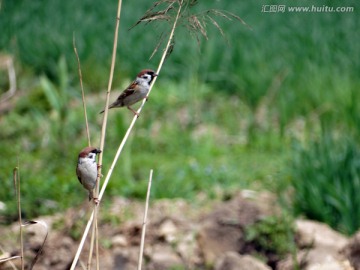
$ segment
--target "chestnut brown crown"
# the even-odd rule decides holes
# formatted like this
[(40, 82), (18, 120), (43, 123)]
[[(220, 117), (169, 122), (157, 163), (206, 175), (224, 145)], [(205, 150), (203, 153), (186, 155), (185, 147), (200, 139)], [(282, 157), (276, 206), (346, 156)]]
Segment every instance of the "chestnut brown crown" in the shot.
[(88, 153), (93, 153), (97, 154), (101, 153), (101, 150), (98, 149), (94, 147), (88, 146), (81, 150), (81, 152), (80, 152), (78, 157), (80, 158), (84, 158), (88, 156), (90, 154)]

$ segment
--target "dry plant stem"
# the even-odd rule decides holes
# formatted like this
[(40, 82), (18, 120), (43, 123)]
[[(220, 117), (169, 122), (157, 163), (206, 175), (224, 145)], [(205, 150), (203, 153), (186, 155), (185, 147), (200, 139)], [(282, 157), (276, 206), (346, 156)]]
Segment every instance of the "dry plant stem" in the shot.
[(151, 187), (152, 181), (153, 170), (151, 168), (150, 173), (148, 186), (147, 193), (146, 202), (142, 228), (141, 242), (139, 256), (138, 266), (138, 270), (141, 270), (142, 265), (142, 261), (144, 248), (145, 237), (147, 221), (147, 216), (149, 201)]
[[(12, 261), (12, 260), (20, 258), (21, 260), (21, 256), (12, 256), (12, 257), (0, 259), (0, 263), (8, 262), (13, 269), (16, 270), (17, 270), (17, 268)], [(6, 253), (5, 252), (4, 248), (0, 245), (0, 250), (2, 253)]]
[(96, 206), (95, 209), (95, 223), (96, 239), (96, 269), (99, 270), (100, 270), (99, 259), (99, 246), (98, 229), (98, 221), (97, 216), (98, 210), (98, 206)]
[[(173, 26), (171, 31), (169, 37), (168, 41), (163, 53), (157, 70), (156, 73), (159, 74), (162, 68), (164, 62), (166, 58), (168, 51), (171, 46), (171, 44), (175, 31), (178, 20), (180, 16), (182, 7), (183, 7), (184, 1), (182, 0), (180, 1), (179, 2), (179, 7)], [(153, 79), (153, 80), (148, 93), (147, 96), (148, 97), (149, 96), (153, 86), (155, 83), (158, 77), (158, 76)], [(146, 99), (144, 99), (138, 111), (137, 110), (138, 115), (141, 111), (146, 101)]]
[(80, 84), (81, 88), (82, 98), (84, 113), (85, 120), (86, 126), (86, 130), (88, 141), (88, 146), (91, 146), (90, 135), (89, 127), (88, 123), (86, 107), (85, 96), (83, 87), (82, 76), (80, 60), (78, 54), (75, 41), (75, 33), (73, 36), (73, 46), (75, 54), (77, 59), (78, 65), (78, 69)]
[[(92, 229), (91, 240), (91, 244), (89, 250), (88, 260), (86, 268), (87, 270), (91, 269), (91, 265), (93, 250), (94, 244), (93, 246), (95, 235), (95, 223), (93, 223)], [(96, 219), (96, 212), (97, 212), (95, 208), (95, 221)]]
[[(112, 164), (109, 170), (105, 179), (98, 197), (100, 203), (104, 193), (110, 178), (113, 170), (121, 152), (138, 117), (135, 115), (120, 145), (115, 156)], [(94, 214), (95, 210), (93, 210), (83, 234), (81, 241), (79, 245), (78, 249), (71, 266), (70, 270), (74, 270), (85, 242), (86, 237), (88, 234), (92, 223), (94, 218)], [(159, 74), (166, 57), (169, 48), (173, 37), (183, 4), (183, 0), (180, 3), (179, 9), (172, 28), (167, 45), (164, 51), (160, 62), (157, 70), (157, 74)], [(103, 121), (102, 131), (101, 138), (101, 144), (100, 149), (103, 150), (104, 145), (106, 126), (106, 122), (108, 113), (108, 109), (110, 89), (108, 89)], [(111, 80), (112, 82), (113, 67), (115, 60), (115, 54), (116, 50), (113, 50)], [(149, 95), (155, 82), (158, 77), (155, 77), (150, 87), (148, 94)], [(147, 99), (144, 99), (138, 111), (136, 112), (140, 113)], [(99, 164), (102, 165), (102, 159), (103, 151), (99, 154)], [(119, 19), (121, 7), (121, 0), (119, 0), (118, 19)], [(116, 45), (117, 35), (117, 31), (114, 32), (116, 37), (114, 41), (114, 49)], [(99, 178), (97, 181), (97, 191), (99, 186)], [(99, 171), (99, 175), (101, 175), (101, 165)], [(118, 29), (118, 24), (116, 28)], [(110, 87), (111, 85), (109, 80)]]
[[(86, 130), (88, 141), (88, 146), (91, 146), (90, 134), (87, 116), (86, 104), (84, 91), (83, 87), (82, 76), (80, 60), (78, 54), (75, 41), (75, 33), (73, 36), (73, 46), (75, 54), (77, 59), (78, 65), (78, 70), (80, 83), (82, 96), (83, 107), (84, 111), (84, 115), (86, 126)], [(91, 263), (93, 251), (93, 245), (91, 245), (89, 251), (89, 255), (87, 269), (90, 269), (91, 267)], [(96, 234), (95, 231), (95, 226), (93, 226), (93, 229), (91, 239), (91, 243), (95, 242), (94, 241), (94, 238)], [(97, 262), (98, 260), (98, 254), (96, 254)]]
[(9, 263), (12, 267), (12, 268), (16, 270), (18, 269), (12, 262), (12, 260), (18, 259), (20, 258), (21, 260), (21, 256), (11, 256), (13, 257), (3, 258), (5, 259), (0, 259), (0, 264), (7, 262), (9, 262)]
[[(98, 197), (98, 198), (100, 202), (104, 193), (115, 166), (124, 146), (136, 121), (137, 121), (138, 117), (137, 115), (134, 115), (133, 119), (119, 147), (115, 156), (112, 164), (109, 169), (109, 170), (105, 179)], [(183, 3), (181, 0), (177, 15), (174, 22), (168, 41), (167, 45), (164, 51), (161, 59), (156, 73), (159, 74), (166, 57), (168, 49), (169, 49), (176, 27), (180, 14)], [(148, 96), (149, 96), (153, 86), (156, 81), (157, 77), (155, 77), (150, 86), (149, 93), (148, 91)], [(139, 115), (146, 101), (146, 99), (144, 99), (140, 107), (137, 112), (138, 114)]]
[(99, 270), (99, 266), (98, 245), (98, 232), (97, 234), (98, 226), (97, 218), (98, 210), (98, 205), (94, 204), (95, 205), (94, 212), (94, 217), (95, 221), (92, 225), (91, 243), (90, 247), (89, 252), (87, 267), (86, 269), (91, 269), (91, 265), (93, 250), (94, 246), (93, 244), (95, 240), (96, 256), (96, 269)]
[[(96, 186), (95, 191), (95, 197), (99, 197), (99, 185), (100, 181), (103, 152), (105, 141), (106, 130), (108, 111), (109, 101), (111, 88), (112, 84), (115, 65), (116, 59), (116, 55), (118, 36), (118, 32), (120, 21), (121, 8), (122, 4), (122, 0), (118, 0), (118, 6), (116, 20), (116, 25), (114, 34), (114, 38), (111, 67), (110, 70), (110, 74), (107, 91), (106, 101), (104, 114), (102, 127), (101, 136), (100, 148), (101, 152), (99, 155), (99, 159), (98, 174)], [(71, 266), (70, 270), (74, 270), (85, 242), (86, 237), (88, 233), (93, 220), (96, 215), (97, 209), (97, 205), (94, 204), (94, 208), (90, 218), (86, 226), (84, 234), (77, 251)], [(97, 227), (95, 225), (95, 238), (98, 239)], [(92, 239), (90, 249), (92, 251), (94, 242)], [(99, 266), (98, 257), (98, 252), (96, 256), (97, 258), (97, 267)]]
[[(101, 152), (99, 156), (98, 176), (97, 178), (95, 192), (95, 197), (98, 198), (99, 191), (102, 162), (103, 153), (105, 142), (107, 121), (109, 101), (112, 85), (115, 65), (116, 61), (116, 54), (117, 48), (118, 36), (120, 21), (120, 17), (122, 4), (122, 0), (118, 0), (118, 6), (116, 20), (116, 24), (114, 34), (114, 38), (110, 74), (108, 83), (106, 101), (105, 108), (102, 126), (100, 148)], [(95, 230), (95, 238), (93, 235), (91, 241), (91, 246), (90, 250), (93, 250), (94, 240), (96, 245), (96, 264), (97, 270), (99, 270), (98, 237), (97, 215), (98, 211), (98, 204), (94, 204), (94, 208), (93, 212), (94, 212), (95, 223), (93, 224), (94, 228), (93, 233)], [(91, 263), (91, 256), (90, 254), (89, 259)]]
[(13, 177), (14, 185), (16, 193), (17, 199), (17, 203), (19, 219), (19, 228), (20, 238), (21, 258), (21, 269), (24, 270), (24, 254), (23, 235), (21, 211), (21, 205), (20, 186), (20, 182), (19, 167), (15, 167), (13, 171)]
[(92, 223), (94, 216), (94, 211), (93, 211), (89, 219), (82, 238), (77, 251), (73, 260), (70, 270), (74, 270), (79, 259), (79, 258), (81, 251), (83, 248), (86, 238), (87, 235), (90, 229), (90, 227)]
[(122, 4), (122, 0), (118, 0), (118, 7), (116, 21), (116, 25), (114, 35), (114, 41), (113, 45), (112, 58), (110, 71), (110, 75), (109, 79), (108, 84), (104, 114), (102, 126), (101, 136), (100, 149), (102, 151), (99, 155), (99, 171), (98, 175), (96, 191), (96, 195), (98, 195), (99, 189), (99, 180), (101, 173), (101, 168), (102, 162), (103, 152), (105, 141), (106, 131), (108, 112), (109, 103), (110, 95), (113, 79), (114, 70), (115, 66), (116, 58), (116, 54), (118, 38), (118, 32), (120, 21), (121, 8)]

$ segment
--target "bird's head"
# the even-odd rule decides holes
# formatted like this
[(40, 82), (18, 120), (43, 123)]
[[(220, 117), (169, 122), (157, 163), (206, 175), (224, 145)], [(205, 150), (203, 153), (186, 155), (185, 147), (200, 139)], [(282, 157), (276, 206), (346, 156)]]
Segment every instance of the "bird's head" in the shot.
[(140, 81), (147, 82), (149, 85), (155, 77), (159, 75), (154, 71), (150, 69), (143, 69), (137, 76), (137, 80)]
[(95, 161), (97, 153), (98, 155), (102, 151), (94, 147), (86, 147), (79, 153), (78, 158), (81, 159), (88, 159), (93, 160)]

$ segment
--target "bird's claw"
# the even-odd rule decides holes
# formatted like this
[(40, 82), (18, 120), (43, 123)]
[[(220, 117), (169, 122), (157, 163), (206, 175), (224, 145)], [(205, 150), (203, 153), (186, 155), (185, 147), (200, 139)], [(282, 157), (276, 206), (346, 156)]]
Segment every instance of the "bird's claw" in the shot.
[(133, 109), (129, 106), (127, 106), (128, 109), (134, 113), (134, 115), (138, 116), (136, 117), (139, 118), (139, 113)]
[(98, 198), (93, 198), (93, 201), (95, 205), (99, 205), (100, 201)]

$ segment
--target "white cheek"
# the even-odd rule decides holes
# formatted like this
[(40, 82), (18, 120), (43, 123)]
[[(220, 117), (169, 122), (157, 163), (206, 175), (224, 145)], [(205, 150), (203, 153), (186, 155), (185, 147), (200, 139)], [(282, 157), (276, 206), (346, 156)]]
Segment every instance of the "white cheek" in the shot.
[(96, 155), (94, 154), (90, 154), (88, 157), (89, 160), (95, 161), (96, 157)]

